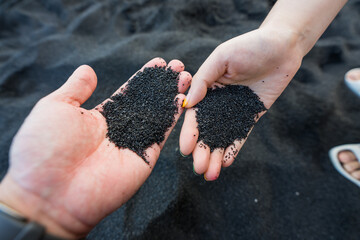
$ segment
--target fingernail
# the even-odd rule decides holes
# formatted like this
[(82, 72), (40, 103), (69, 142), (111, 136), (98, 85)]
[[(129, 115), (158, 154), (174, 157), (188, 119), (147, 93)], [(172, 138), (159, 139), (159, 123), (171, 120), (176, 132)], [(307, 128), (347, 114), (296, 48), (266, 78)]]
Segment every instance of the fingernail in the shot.
[(201, 175), (197, 173), (196, 172), (194, 168), (194, 164), (193, 167), (193, 173), (197, 176)]
[(186, 98), (185, 98), (182, 105), (183, 109), (187, 104), (188, 102)]
[(179, 148), (179, 151), (182, 157), (187, 157), (189, 155), (184, 155)]

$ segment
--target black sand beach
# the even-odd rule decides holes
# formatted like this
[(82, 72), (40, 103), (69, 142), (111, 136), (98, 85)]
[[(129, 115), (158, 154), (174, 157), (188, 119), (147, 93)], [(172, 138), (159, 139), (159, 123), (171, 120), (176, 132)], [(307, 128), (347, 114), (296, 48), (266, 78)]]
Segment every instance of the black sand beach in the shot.
[[(208, 182), (192, 173), (192, 159), (180, 157), (178, 146), (181, 119), (167, 141), (152, 175), (135, 196), (120, 209), (105, 219), (88, 235), (89, 239), (360, 239), (360, 189), (342, 176), (333, 168), (328, 157), (328, 150), (335, 145), (360, 142), (360, 100), (342, 83), (345, 72), (360, 65), (360, 0), (350, 0), (314, 48), (305, 58), (301, 68), (284, 93), (255, 127), (233, 165), (222, 171), (218, 180), (214, 182)], [(107, 98), (147, 61), (159, 55), (168, 61), (177, 58), (185, 64), (187, 70), (193, 74), (217, 45), (230, 38), (257, 28), (270, 9), (273, 1), (259, 0), (216, 0), (116, 1), (109, 0), (93, 2), (88, 0), (72, 1), (50, 0), (46, 1), (10, 0), (0, 2), (0, 170), (3, 177), (8, 166), (8, 154), (11, 140), (35, 103), (42, 97), (59, 87), (79, 64), (90, 64), (98, 75), (98, 87), (85, 106), (90, 108)]]

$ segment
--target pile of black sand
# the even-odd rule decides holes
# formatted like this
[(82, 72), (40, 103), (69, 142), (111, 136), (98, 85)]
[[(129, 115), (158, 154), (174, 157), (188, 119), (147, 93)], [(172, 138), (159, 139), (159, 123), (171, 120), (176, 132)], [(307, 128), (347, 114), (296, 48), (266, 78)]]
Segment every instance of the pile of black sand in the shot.
[(222, 87), (217, 87), (213, 89), (209, 88), (205, 98), (198, 104), (197, 103), (196, 118), (198, 123), (199, 135), (198, 141), (201, 141), (210, 147), (211, 152), (212, 151), (217, 148), (222, 148), (224, 149), (232, 144), (236, 140), (241, 140), (246, 138), (249, 132), (254, 125), (259, 113), (267, 110), (259, 98), (249, 87), (240, 85), (230, 85)]
[(122, 92), (111, 97), (112, 101), (108, 101), (103, 107), (103, 114), (106, 119), (108, 127), (107, 137), (119, 148), (127, 148), (135, 152), (147, 162), (146, 157), (145, 150), (155, 143), (160, 144), (165, 139), (165, 133), (171, 126), (174, 122), (174, 114), (178, 112), (175, 98), (178, 93), (178, 73), (174, 71), (170, 68), (166, 69), (163, 67), (155, 67), (153, 68), (145, 68), (143, 72), (138, 72), (128, 83)]

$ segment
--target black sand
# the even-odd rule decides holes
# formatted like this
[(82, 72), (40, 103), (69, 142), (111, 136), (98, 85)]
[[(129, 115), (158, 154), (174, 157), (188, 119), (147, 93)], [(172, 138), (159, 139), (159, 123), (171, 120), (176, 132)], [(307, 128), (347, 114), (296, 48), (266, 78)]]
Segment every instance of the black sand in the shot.
[(256, 94), (247, 86), (235, 85), (230, 85), (223, 87), (217, 87), (213, 89), (209, 88), (206, 97), (201, 102), (196, 105), (196, 118), (197, 120), (199, 133), (198, 142), (202, 141), (205, 144), (210, 147), (211, 152), (218, 148), (225, 149), (232, 144), (236, 140), (240, 141), (246, 138), (249, 132), (255, 124), (255, 120), (258, 119), (258, 114), (266, 110), (264, 105)]
[[(119, 210), (102, 221), (88, 236), (89, 240), (114, 239), (323, 239), (360, 239), (360, 189), (335, 171), (328, 158), (328, 149), (339, 144), (360, 142), (360, 101), (343, 83), (343, 76), (349, 69), (360, 66), (360, 5), (358, 0), (350, 0), (345, 7), (303, 62), (301, 69), (282, 95), (259, 121), (232, 166), (222, 170), (219, 179), (211, 184), (192, 173), (192, 159), (180, 157), (178, 148), (181, 119), (170, 136), (150, 177), (133, 198)], [(0, 167), (2, 177), (8, 166), (8, 155), (11, 139), (35, 103), (42, 97), (59, 87), (78, 65), (86, 63), (94, 68), (98, 77), (98, 87), (84, 107), (92, 108), (109, 96), (147, 61), (159, 55), (169, 61), (175, 57), (183, 61), (188, 71), (193, 74), (218, 44), (236, 35), (258, 28), (272, 5), (266, 0), (209, 0), (119, 1), (107, 0), (94, 2), (89, 0), (69, 1), (53, 0), (35, 1), (31, 0), (13, 1), (0, 2)]]
[(145, 150), (150, 147), (155, 143), (160, 144), (165, 139), (165, 133), (175, 121), (174, 116), (178, 110), (175, 97), (178, 93), (178, 73), (172, 70), (164, 67), (157, 67), (153, 68), (145, 68), (143, 72), (138, 72), (128, 83), (123, 92), (111, 97), (111, 101), (108, 101), (103, 107), (102, 113), (106, 119), (108, 127), (107, 137), (119, 148), (127, 148), (135, 152), (147, 162)]

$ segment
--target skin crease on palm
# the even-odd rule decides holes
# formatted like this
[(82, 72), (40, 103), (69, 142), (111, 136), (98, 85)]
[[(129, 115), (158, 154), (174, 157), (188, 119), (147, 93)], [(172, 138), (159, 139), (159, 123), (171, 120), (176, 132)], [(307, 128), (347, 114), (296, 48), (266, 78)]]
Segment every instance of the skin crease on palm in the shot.
[[(253, 31), (230, 40), (218, 46), (202, 65), (194, 77), (187, 99), (188, 101), (185, 119), (180, 136), (180, 150), (183, 155), (193, 154), (193, 159), (194, 171), (198, 174), (204, 174), (205, 179), (209, 181), (216, 180), (219, 176), (221, 167), (227, 167), (231, 165), (237, 155), (232, 155), (231, 160), (225, 161), (224, 156), (233, 150), (230, 149), (235, 146), (237, 153), (241, 149), (246, 140), (237, 141), (226, 149), (215, 149), (211, 154), (209, 147), (203, 148), (197, 140), (199, 134), (195, 116), (196, 106), (191, 108), (205, 96), (207, 88), (219, 83), (224, 85), (231, 84), (238, 84), (247, 86), (253, 90), (260, 98), (268, 110), (271, 106), (280, 95), (289, 83), (301, 65), (302, 55), (297, 48), (294, 47), (295, 43), (291, 41), (284, 42), (280, 34), (275, 35), (263, 29)], [(258, 114), (260, 117), (266, 112)], [(194, 92), (198, 93), (194, 97)]]
[[(2, 201), (12, 203), (15, 210), (19, 206), (15, 203), (24, 204), (18, 199), (6, 199), (6, 196), (26, 197), (31, 210), (21, 211), (26, 216), (31, 216), (40, 222), (46, 222), (48, 228), (57, 235), (70, 238), (83, 236), (88, 232), (104, 217), (118, 208), (134, 194), (149, 176), (160, 154), (161, 149), (166, 140), (160, 145), (155, 144), (146, 150), (147, 160), (151, 163), (148, 165), (135, 153), (127, 149), (119, 149), (106, 137), (107, 127), (105, 119), (99, 111), (104, 103), (91, 110), (86, 110), (80, 106), (91, 96), (96, 87), (97, 79), (95, 72), (88, 66), (83, 66), (78, 68), (62, 87), (39, 101), (25, 121), (13, 141), (10, 152), (10, 168), (0, 187)], [(181, 104), (192, 77), (189, 73), (184, 71), (184, 64), (177, 60), (172, 60), (167, 66), (180, 73), (179, 77), (178, 112), (175, 116), (176, 122), (183, 111)], [(166, 66), (166, 62), (160, 58), (154, 58), (143, 67)], [(173, 126), (166, 132), (166, 139), (172, 130)], [(5, 191), (12, 191), (11, 194)]]

